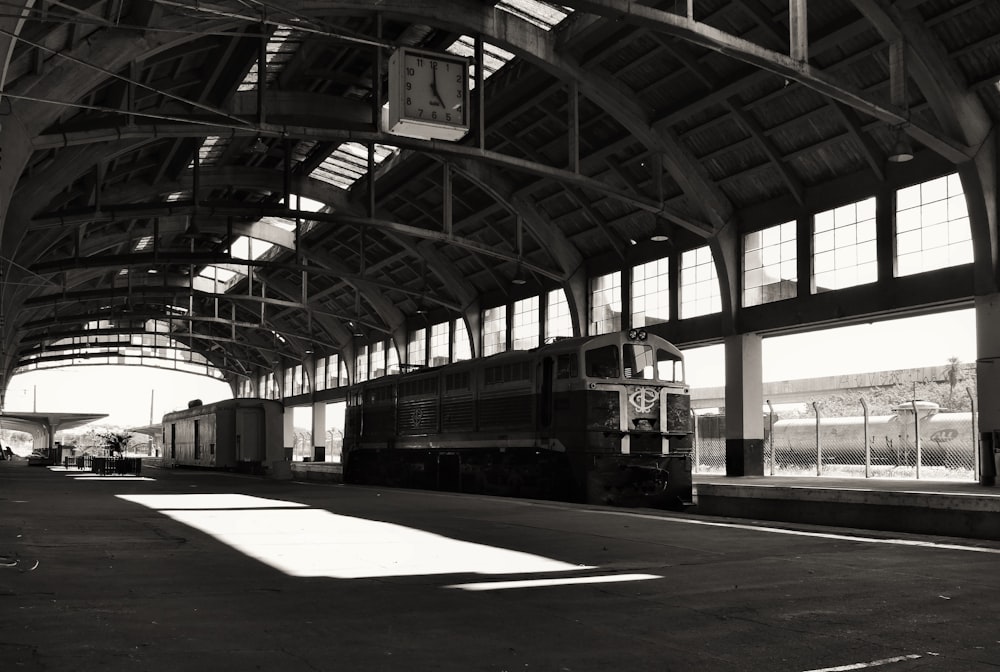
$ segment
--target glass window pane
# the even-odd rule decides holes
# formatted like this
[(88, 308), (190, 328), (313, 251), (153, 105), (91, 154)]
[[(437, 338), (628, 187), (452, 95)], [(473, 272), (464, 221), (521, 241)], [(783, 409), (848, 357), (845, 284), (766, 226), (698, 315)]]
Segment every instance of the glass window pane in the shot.
[(623, 355), (623, 372), (625, 378), (648, 380), (653, 380), (655, 375), (655, 366), (653, 348), (647, 345), (625, 344)]
[(959, 177), (956, 173), (896, 191), (896, 276), (903, 276), (970, 262), (963, 254), (952, 254), (951, 245), (971, 240), (967, 204)]
[(721, 293), (711, 252), (707, 245), (693, 250), (682, 252), (681, 259), (680, 316), (682, 319), (719, 312), (721, 308)]
[(603, 347), (590, 350), (585, 353), (586, 374), (588, 377), (609, 378), (619, 378), (619, 357), (618, 346), (612, 345)]

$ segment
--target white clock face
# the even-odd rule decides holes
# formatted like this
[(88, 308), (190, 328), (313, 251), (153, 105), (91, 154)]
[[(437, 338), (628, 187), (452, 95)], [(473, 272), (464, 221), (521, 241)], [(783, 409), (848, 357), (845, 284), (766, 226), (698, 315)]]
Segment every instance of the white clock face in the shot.
[(440, 124), (463, 125), (465, 120), (465, 89), (468, 77), (465, 62), (435, 58), (413, 53), (407, 53), (403, 63), (403, 117)]

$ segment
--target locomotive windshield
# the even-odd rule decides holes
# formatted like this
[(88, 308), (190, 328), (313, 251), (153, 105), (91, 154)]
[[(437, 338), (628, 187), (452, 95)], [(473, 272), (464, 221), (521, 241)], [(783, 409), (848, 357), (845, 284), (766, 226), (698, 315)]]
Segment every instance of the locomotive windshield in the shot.
[(673, 355), (665, 350), (648, 345), (640, 344), (624, 344), (624, 377), (634, 379), (653, 380), (654, 376), (662, 382), (678, 382), (683, 381), (683, 374), (682, 363)]
[(619, 353), (617, 345), (609, 345), (599, 348), (588, 350), (585, 355), (586, 374), (588, 377), (607, 378), (619, 378)]
[(585, 369), (587, 377), (604, 378), (616, 378), (623, 377), (627, 379), (652, 380), (657, 379), (664, 382), (683, 382), (683, 362), (673, 354), (663, 349), (646, 344), (626, 343), (621, 350), (614, 344), (586, 351), (585, 356)]

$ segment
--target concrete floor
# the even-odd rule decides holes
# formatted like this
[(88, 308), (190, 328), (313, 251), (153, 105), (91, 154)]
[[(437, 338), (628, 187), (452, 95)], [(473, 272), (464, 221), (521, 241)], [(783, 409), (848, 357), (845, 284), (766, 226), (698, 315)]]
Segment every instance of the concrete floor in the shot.
[(769, 525), (740, 520), (645, 510), (628, 510), (439, 493), (272, 481), (208, 472), (147, 469), (149, 480), (103, 479), (0, 461), (0, 557), (18, 565), (0, 568), (0, 670), (278, 671), (387, 670), (426, 671), (795, 671), (872, 667), (889, 672), (916, 670), (996, 670), (1000, 659), (1000, 542), (904, 535), (802, 525)]

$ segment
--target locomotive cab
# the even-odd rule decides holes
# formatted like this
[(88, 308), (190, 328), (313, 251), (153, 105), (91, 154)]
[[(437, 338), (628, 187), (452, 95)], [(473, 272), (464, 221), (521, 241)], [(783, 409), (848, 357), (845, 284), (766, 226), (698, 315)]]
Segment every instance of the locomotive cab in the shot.
[(578, 344), (566, 344), (563, 352), (551, 352), (541, 364), (542, 426), (549, 426), (567, 442), (582, 448), (588, 452), (626, 454), (665, 454), (671, 452), (671, 439), (680, 442), (690, 435), (688, 391), (684, 382), (683, 357), (677, 349), (664, 341), (648, 342), (644, 332), (634, 330), (626, 337), (616, 334), (590, 339)]

